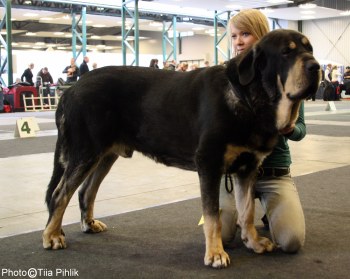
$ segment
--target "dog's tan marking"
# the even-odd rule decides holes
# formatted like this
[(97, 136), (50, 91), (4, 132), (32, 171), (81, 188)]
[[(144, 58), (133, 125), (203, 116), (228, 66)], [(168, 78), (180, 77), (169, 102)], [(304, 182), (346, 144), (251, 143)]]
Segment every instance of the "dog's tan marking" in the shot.
[(204, 220), (205, 220), (203, 228), (204, 228), (204, 232), (206, 241), (206, 251), (204, 259), (204, 264), (209, 265), (215, 268), (219, 268), (226, 267), (230, 264), (230, 259), (227, 253), (224, 251), (222, 242), (221, 233), (221, 223), (219, 219), (208, 215), (204, 215)]
[(246, 247), (253, 250), (257, 253), (262, 253), (266, 251), (272, 251), (274, 247), (273, 243), (267, 238), (261, 237), (260, 238), (258, 234), (254, 224), (254, 212), (255, 208), (254, 193), (254, 184), (250, 178), (244, 179), (238, 179), (237, 176), (234, 176), (235, 181), (234, 186), (236, 205), (238, 213), (238, 224), (241, 228), (241, 237)]
[(287, 125), (294, 125), (296, 122), (299, 115), (299, 111), (301, 103), (300, 99), (299, 101), (298, 101), (293, 105), (291, 114), (290, 119), (290, 123)]
[(295, 42), (291, 41), (289, 45), (290, 50), (291, 49), (295, 49), (297, 46)]
[(225, 170), (226, 169), (233, 164), (232, 163), (237, 159), (237, 158), (241, 153), (250, 151), (251, 150), (245, 147), (239, 146), (227, 145), (226, 147), (226, 151), (224, 155)]
[[(291, 118), (292, 110), (294, 103), (293, 101), (288, 98), (287, 93), (289, 93), (288, 89), (288, 85), (284, 87), (283, 86), (281, 81), (280, 76), (278, 76), (277, 81), (278, 86), (281, 93), (281, 98), (278, 104), (277, 111), (277, 118), (276, 125), (278, 130), (280, 130), (284, 128), (291, 123)], [(291, 83), (291, 82), (287, 80), (287, 83)]]
[(60, 195), (56, 200), (60, 202), (59, 203), (56, 207), (54, 213), (51, 218), (49, 223), (45, 229), (43, 233), (43, 247), (46, 249), (52, 249), (54, 250), (66, 248), (66, 245), (64, 236), (61, 229), (64, 212), (68, 204), (69, 200), (69, 198), (65, 195)]
[(308, 39), (309, 38), (303, 37), (301, 41), (302, 43), (302, 44), (307, 45), (311, 44), (310, 43)]
[(297, 59), (293, 66), (289, 71), (287, 77), (288, 75), (288, 77), (284, 85), (284, 93), (287, 94), (287, 92), (291, 96), (297, 96), (300, 92), (300, 91), (304, 89), (306, 84), (309, 82), (307, 81), (305, 73), (301, 69), (305, 68), (304, 67), (304, 63), (301, 59)]

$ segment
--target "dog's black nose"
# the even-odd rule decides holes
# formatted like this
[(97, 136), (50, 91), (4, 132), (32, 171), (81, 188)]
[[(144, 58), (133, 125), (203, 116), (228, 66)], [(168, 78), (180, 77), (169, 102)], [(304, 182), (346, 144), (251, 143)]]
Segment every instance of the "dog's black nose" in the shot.
[(314, 60), (310, 60), (306, 62), (306, 69), (311, 72), (319, 71), (320, 67), (319, 63), (318, 63)]

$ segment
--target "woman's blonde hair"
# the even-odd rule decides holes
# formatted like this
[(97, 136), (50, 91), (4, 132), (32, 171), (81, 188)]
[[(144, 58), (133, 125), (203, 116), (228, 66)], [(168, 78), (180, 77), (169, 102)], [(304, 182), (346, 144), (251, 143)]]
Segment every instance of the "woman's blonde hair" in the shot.
[(270, 31), (269, 24), (267, 17), (260, 11), (255, 9), (247, 9), (241, 11), (235, 15), (230, 19), (229, 24), (230, 26), (233, 25), (238, 29), (242, 31), (248, 32), (254, 36), (257, 40), (259, 40)]

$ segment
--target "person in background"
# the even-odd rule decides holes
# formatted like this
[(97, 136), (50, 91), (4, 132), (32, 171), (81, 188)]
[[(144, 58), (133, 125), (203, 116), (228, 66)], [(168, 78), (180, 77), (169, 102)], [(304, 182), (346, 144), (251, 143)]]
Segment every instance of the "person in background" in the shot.
[(32, 69), (34, 68), (34, 63), (30, 63), (28, 67), (23, 73), (21, 77), (21, 81), (24, 82), (24, 81), (28, 83), (32, 86), (34, 86), (33, 77)]
[(182, 72), (186, 72), (187, 71), (189, 66), (187, 62), (182, 62), (179, 66), (178, 71)]
[(324, 77), (325, 81), (329, 82), (330, 84), (331, 82), (331, 77), (332, 79), (331, 75), (332, 69), (332, 64), (328, 64), (325, 71), (325, 75)]
[(158, 59), (151, 59), (149, 67), (159, 69), (158, 63)]
[(345, 95), (350, 95), (350, 67), (348, 66), (347, 66), (344, 73), (343, 78), (343, 90), (345, 90)]
[(92, 65), (93, 70), (96, 69), (97, 69), (97, 63), (95, 61)]
[[(47, 67), (44, 67), (38, 72), (37, 77), (40, 77), (38, 78), (37, 79), (37, 91), (40, 92), (39, 89), (41, 85), (43, 89), (43, 91), (42, 91), (44, 98), (44, 104), (47, 105), (49, 104), (47, 96), (50, 95), (51, 97), (50, 90), (50, 85), (53, 84), (53, 79), (50, 73), (49, 72)], [(55, 103), (54, 99), (55, 98), (51, 99), (51, 104), (53, 104)]]
[(350, 67), (348, 66), (347, 66), (343, 75), (343, 79), (344, 83), (346, 83), (350, 81)]
[[(255, 186), (255, 197), (260, 199), (261, 204), (265, 214), (262, 220), (265, 225), (270, 231), (273, 243), (286, 252), (296, 252), (303, 246), (305, 238), (305, 222), (304, 215), (297, 189), (290, 173), (291, 157), (288, 144), (288, 140), (298, 141), (304, 138), (306, 131), (304, 119), (304, 104), (302, 103), (299, 112), (299, 116), (295, 126), (286, 128), (280, 131), (278, 142), (273, 151), (264, 161), (262, 165), (259, 169), (259, 173)], [(258, 10), (252, 9), (243, 10), (231, 18), (229, 22), (230, 29), (234, 54), (239, 54), (247, 50), (256, 42), (269, 32), (269, 24), (265, 15)], [(221, 179), (220, 192), (220, 201), (222, 228), (222, 235), (223, 243), (227, 244), (235, 237), (237, 220), (237, 212), (235, 206), (235, 198), (232, 190), (236, 179), (231, 180), (231, 175), (227, 174)]]
[(79, 74), (79, 69), (76, 64), (74, 58), (71, 58), (70, 65), (65, 68), (62, 73), (66, 73), (67, 75), (66, 83), (72, 83), (77, 81)]
[(193, 70), (195, 70), (199, 68), (198, 64), (192, 64), (190, 68), (191, 72)]
[(89, 57), (85, 56), (82, 63), (81, 64), (79, 68), (80, 77), (84, 75), (85, 73), (89, 72), (89, 68), (88, 65), (89, 61)]
[(204, 63), (204, 67), (210, 67), (209, 62), (210, 61), (205, 61)]

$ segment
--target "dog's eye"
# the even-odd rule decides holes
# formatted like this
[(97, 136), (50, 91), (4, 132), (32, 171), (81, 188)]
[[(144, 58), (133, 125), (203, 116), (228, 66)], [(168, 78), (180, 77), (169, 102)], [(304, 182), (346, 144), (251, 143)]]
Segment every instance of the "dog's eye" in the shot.
[(311, 44), (308, 44), (305, 46), (308, 51), (312, 53), (313, 53), (313, 46), (312, 48)]
[(293, 50), (289, 47), (286, 47), (282, 49), (282, 55), (286, 56), (287, 55), (291, 53), (292, 51)]

